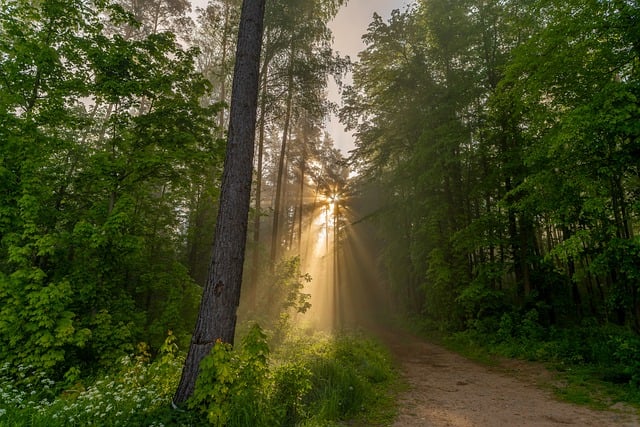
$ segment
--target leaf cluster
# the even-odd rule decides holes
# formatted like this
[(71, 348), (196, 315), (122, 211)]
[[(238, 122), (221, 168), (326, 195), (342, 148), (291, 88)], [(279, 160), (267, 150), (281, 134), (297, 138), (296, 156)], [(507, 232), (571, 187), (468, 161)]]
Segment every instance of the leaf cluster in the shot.
[(183, 50), (173, 34), (160, 32), (134, 39), (126, 33), (135, 24), (130, 13), (116, 3), (67, 0), (32, 2), (2, 0), (0, 12), (0, 140), (0, 360), (16, 365), (22, 362), (61, 376), (68, 370), (80, 369), (84, 372), (106, 367), (134, 349), (136, 342), (147, 341), (156, 352), (169, 328), (186, 341), (200, 293), (189, 273), (186, 255), (194, 226), (190, 217), (199, 203), (200, 194), (221, 161), (222, 146), (212, 135), (215, 129), (209, 118), (217, 112), (218, 106), (202, 106), (199, 101), (212, 87), (194, 69), (195, 50)]

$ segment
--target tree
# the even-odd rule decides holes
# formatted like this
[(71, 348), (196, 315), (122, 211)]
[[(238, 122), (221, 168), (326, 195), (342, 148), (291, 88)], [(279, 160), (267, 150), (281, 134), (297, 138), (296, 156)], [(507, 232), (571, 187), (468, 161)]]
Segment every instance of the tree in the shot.
[(264, 56), (261, 74), (262, 82), (260, 117), (260, 136), (258, 142), (258, 155), (256, 193), (256, 213), (254, 229), (254, 278), (260, 263), (259, 256), (260, 222), (263, 188), (265, 134), (269, 125), (280, 134), (276, 169), (273, 180), (273, 226), (271, 240), (271, 266), (275, 266), (283, 237), (282, 231), (286, 199), (283, 194), (287, 185), (290, 162), (288, 155), (299, 121), (304, 117), (319, 127), (328, 110), (328, 104), (324, 95), (327, 74), (339, 75), (344, 71), (345, 61), (335, 56), (330, 48), (331, 34), (326, 25), (337, 11), (343, 0), (315, 0), (311, 1), (289, 0), (270, 1), (266, 11)]
[[(220, 109), (217, 120), (218, 128), (218, 139), (222, 142), (226, 136), (228, 116), (229, 90), (233, 76), (234, 53), (241, 5), (241, 0), (211, 0), (204, 9), (198, 9), (198, 28), (191, 41), (199, 48), (197, 68), (211, 83), (214, 89), (209, 98), (201, 100), (206, 104), (224, 103), (225, 107)], [(201, 186), (193, 188), (188, 237), (188, 264), (190, 275), (202, 288), (206, 283), (215, 228), (215, 223), (218, 204), (223, 161), (213, 163), (214, 167), (207, 174), (209, 179)], [(222, 151), (221, 159), (225, 156)]]
[[(638, 61), (637, 36), (629, 17), (638, 13), (638, 7), (631, 2), (592, 2), (586, 5), (576, 1), (561, 2), (539, 2), (538, 6), (544, 6), (544, 23), (536, 34), (515, 51), (498, 94), (498, 100), (518, 99), (520, 114), (518, 125), (528, 141), (522, 158), (531, 168), (525, 182), (514, 188), (512, 209), (528, 212), (539, 218), (534, 224), (543, 245), (538, 250), (546, 255), (546, 261), (559, 271), (576, 310), (640, 329), (640, 306), (636, 269), (628, 267), (637, 250), (636, 226), (637, 202), (638, 140)], [(540, 286), (538, 290), (547, 304), (553, 304), (553, 291)], [(496, 103), (496, 111), (504, 112), (513, 109), (504, 103)]]
[(190, 9), (190, 2), (187, 0), (117, 0), (118, 4), (122, 5), (124, 9), (131, 13), (137, 23), (136, 25), (129, 25), (124, 35), (126, 39), (135, 38), (139, 38), (162, 32), (170, 31), (177, 35), (186, 38), (190, 28), (191, 20), (187, 15)]
[(3, 363), (27, 364), (62, 376), (68, 368), (79, 368), (88, 374), (131, 352), (137, 342), (145, 341), (157, 349), (170, 328), (183, 340), (188, 334), (189, 313), (197, 306), (196, 287), (182, 264), (185, 221), (183, 216), (191, 188), (203, 180), (203, 171), (212, 167), (217, 149), (211, 138), (214, 129), (206, 118), (218, 113), (216, 107), (203, 107), (198, 100), (209, 92), (209, 85), (194, 69), (194, 50), (183, 51), (171, 33), (158, 33), (130, 40), (122, 35), (128, 27), (137, 25), (130, 15), (113, 3), (67, 0), (32, 2), (4, 0), (0, 1), (0, 135), (1, 217), (0, 234), (0, 357)]
[(433, 319), (459, 328), (487, 319), (495, 323), (505, 308), (516, 311), (535, 310), (541, 322), (554, 323), (568, 318), (578, 321), (583, 313), (640, 329), (640, 288), (638, 284), (637, 191), (639, 113), (637, 4), (627, 1), (592, 2), (543, 0), (529, 2), (517, 1), (422, 0), (405, 13), (394, 12), (388, 24), (375, 16), (365, 39), (369, 44), (354, 72), (354, 86), (348, 90), (342, 116), (357, 132), (357, 147), (354, 158), (366, 177), (381, 183), (389, 203), (377, 216), (388, 248), (387, 261), (392, 284), (398, 284), (411, 301), (419, 300), (412, 292), (424, 293), (424, 303), (415, 308)]
[[(509, 156), (505, 149), (486, 150), (486, 131), (481, 128), (487, 121), (487, 101), (495, 90), (509, 51), (517, 44), (518, 32), (512, 29), (521, 15), (510, 13), (517, 10), (517, 2), (422, 0), (405, 12), (394, 11), (388, 23), (376, 15), (365, 37), (368, 45), (355, 69), (353, 87), (347, 91), (342, 119), (357, 131), (357, 146), (354, 159), (367, 177), (380, 181), (387, 190), (388, 206), (377, 215), (382, 230), (387, 230), (388, 266), (392, 284), (416, 309), (438, 320), (461, 326), (465, 320), (458, 299), (462, 292), (475, 281), (478, 268), (476, 250), (466, 230), (480, 215), (485, 205), (502, 196), (501, 183), (491, 188), (492, 193), (483, 192), (486, 180), (480, 177), (488, 171), (494, 174), (504, 172), (500, 163), (488, 167), (480, 153)], [(404, 233), (397, 233), (399, 223)]]
[(233, 345), (236, 322), (236, 314), (240, 297), (251, 188), (260, 60), (265, 0), (245, 0), (242, 7), (236, 54), (236, 61), (232, 91), (229, 133), (219, 209), (209, 276), (204, 289), (198, 318), (180, 382), (174, 398), (176, 404), (184, 403), (193, 393), (201, 361), (210, 351), (217, 340)]

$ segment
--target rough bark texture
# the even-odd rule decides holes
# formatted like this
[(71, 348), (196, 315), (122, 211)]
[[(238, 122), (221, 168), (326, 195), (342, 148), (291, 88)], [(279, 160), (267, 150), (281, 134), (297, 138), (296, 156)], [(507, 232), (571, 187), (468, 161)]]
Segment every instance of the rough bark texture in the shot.
[(217, 340), (233, 344), (242, 277), (251, 187), (260, 60), (265, 0), (244, 0), (241, 14), (232, 93), (228, 142), (222, 184), (220, 205), (217, 220), (212, 257), (207, 280), (203, 293), (199, 314), (179, 386), (174, 397), (174, 404), (182, 404), (193, 394), (201, 360), (208, 354)]

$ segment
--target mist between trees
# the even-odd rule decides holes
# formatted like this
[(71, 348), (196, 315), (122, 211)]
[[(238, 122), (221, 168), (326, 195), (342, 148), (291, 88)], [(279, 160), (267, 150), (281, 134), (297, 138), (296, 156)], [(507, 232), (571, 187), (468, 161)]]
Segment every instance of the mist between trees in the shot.
[[(353, 66), (353, 84), (345, 88), (340, 118), (356, 134), (356, 149), (346, 160), (322, 128), (328, 112), (339, 108), (326, 100), (327, 78), (342, 79), (352, 62), (333, 53), (327, 23), (343, 4), (342, 0), (271, 0), (267, 2), (260, 74), (252, 200), (241, 314), (276, 326), (283, 307), (304, 306), (305, 284), (293, 279), (286, 289), (276, 287), (280, 266), (298, 266), (300, 275), (312, 271), (317, 327), (331, 329), (351, 316), (369, 287), (351, 298), (350, 306), (325, 289), (367, 279), (378, 292), (391, 294), (397, 312), (410, 313), (446, 331), (468, 330), (514, 338), (526, 330), (541, 334), (578, 325), (615, 325), (632, 332), (626, 343), (640, 350), (640, 243), (637, 232), (640, 209), (639, 7), (632, 1), (522, 1), (422, 0), (384, 21), (376, 15), (364, 37), (367, 46)], [(182, 0), (112, 1), (55, 0), (40, 2), (0, 1), (0, 363), (26, 364), (60, 378), (88, 376), (108, 369), (143, 341), (155, 355), (171, 330), (180, 348), (187, 348), (209, 267), (222, 170), (240, 0), (216, 0), (190, 18), (188, 2)], [(370, 225), (366, 248), (353, 242), (349, 227), (363, 221)], [(350, 266), (348, 253), (364, 253), (372, 268)], [(625, 353), (631, 365), (640, 361)]]
[[(185, 1), (109, 2), (56, 1), (41, 3), (2, 1), (2, 225), (0, 354), (11, 363), (24, 363), (61, 373), (76, 365), (91, 371), (133, 351), (136, 342), (144, 341), (157, 350), (171, 329), (185, 349), (196, 315), (200, 293), (207, 276), (223, 162), (225, 130), (241, 1), (212, 1), (206, 9), (197, 11), (195, 24), (188, 15), (190, 5)], [(272, 256), (255, 257), (256, 273), (272, 259), (279, 259), (298, 236), (293, 230), (293, 211), (300, 208), (298, 189), (320, 191), (344, 179), (344, 161), (322, 130), (323, 119), (331, 107), (324, 95), (328, 74), (342, 75), (349, 62), (332, 54), (326, 22), (335, 14), (341, 2), (293, 2), (271, 2), (267, 12), (261, 84), (254, 220), (265, 229), (255, 228), (254, 248), (271, 246), (263, 240), (273, 227), (284, 240), (275, 239)], [(292, 197), (277, 197), (287, 191)]]
[(637, 6), (632, 2), (518, 2), (422, 1), (408, 11), (394, 13), (388, 23), (376, 18), (365, 37), (368, 46), (355, 66), (354, 86), (348, 89), (341, 118), (358, 132), (355, 156), (363, 165), (362, 178), (378, 184), (387, 208), (378, 217), (387, 248), (385, 258), (396, 295), (410, 303), (416, 312), (456, 329), (468, 327), (478, 320), (495, 319), (512, 310), (536, 310), (543, 325), (561, 325), (589, 318), (640, 329), (638, 210), (639, 143)]

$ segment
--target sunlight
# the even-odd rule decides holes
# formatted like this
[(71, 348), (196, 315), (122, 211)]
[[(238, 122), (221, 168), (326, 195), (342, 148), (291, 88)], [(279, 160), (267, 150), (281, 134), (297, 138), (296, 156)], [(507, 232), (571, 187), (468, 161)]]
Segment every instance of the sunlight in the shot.
[(313, 214), (313, 219), (310, 226), (303, 236), (303, 242), (305, 249), (305, 255), (302, 261), (302, 270), (311, 275), (312, 281), (305, 290), (311, 295), (311, 308), (302, 318), (304, 322), (309, 322), (311, 327), (322, 330), (332, 331), (335, 327), (334, 320), (335, 314), (334, 305), (333, 278), (332, 274), (333, 266), (334, 235), (333, 230), (334, 225), (331, 221), (333, 217), (333, 204), (323, 201)]
[(311, 275), (312, 280), (305, 288), (304, 292), (310, 294), (311, 308), (298, 318), (299, 322), (315, 329), (329, 331), (346, 328), (358, 328), (377, 324), (387, 313), (388, 300), (381, 297), (382, 293), (376, 260), (368, 250), (372, 245), (371, 239), (374, 233), (369, 225), (352, 225), (354, 214), (349, 206), (347, 197), (335, 190), (328, 194), (316, 194), (313, 212), (310, 216), (311, 220), (305, 228), (302, 237), (302, 271)]
[(305, 292), (310, 294), (311, 309), (299, 319), (315, 329), (329, 331), (336, 329), (338, 323), (336, 307), (338, 303), (338, 294), (337, 290), (339, 279), (338, 271), (339, 257), (338, 237), (341, 196), (335, 189), (329, 192), (319, 192), (314, 195), (313, 210), (310, 216), (311, 220), (302, 235), (302, 271), (311, 275), (313, 281), (305, 287)]

